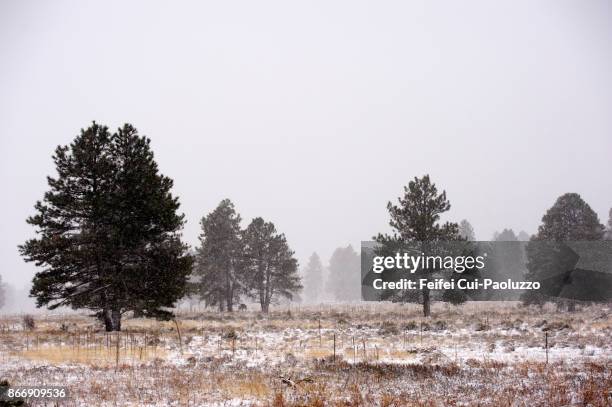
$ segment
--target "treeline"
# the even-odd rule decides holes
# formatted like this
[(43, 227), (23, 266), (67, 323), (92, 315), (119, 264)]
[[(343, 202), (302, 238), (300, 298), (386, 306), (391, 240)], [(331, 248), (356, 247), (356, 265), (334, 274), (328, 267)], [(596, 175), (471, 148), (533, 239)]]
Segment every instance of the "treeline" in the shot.
[[(179, 201), (172, 193), (173, 181), (159, 172), (148, 138), (141, 135), (128, 123), (112, 134), (106, 126), (94, 123), (76, 137), (70, 145), (57, 147), (53, 156), (57, 176), (47, 178), (49, 189), (35, 206), (36, 213), (26, 221), (36, 228), (37, 236), (18, 247), (25, 260), (41, 268), (33, 279), (31, 293), (39, 307), (46, 306), (51, 309), (63, 306), (91, 310), (109, 331), (121, 329), (121, 317), (129, 311), (139, 316), (166, 319), (174, 317), (171, 311), (177, 301), (188, 296), (198, 298), (221, 311), (231, 311), (245, 298), (258, 302), (263, 313), (268, 312), (271, 304), (283, 298), (294, 299), (303, 288), (297, 262), (284, 234), (277, 231), (274, 224), (258, 217), (243, 227), (241, 217), (230, 200), (223, 200), (216, 209), (202, 218), (199, 244), (194, 253), (182, 242), (183, 214), (179, 213)], [(396, 203), (388, 203), (390, 234), (379, 234), (373, 237), (381, 252), (392, 252), (407, 242), (438, 242), (458, 240), (476, 240), (474, 229), (466, 219), (458, 223), (440, 220), (442, 215), (451, 209), (445, 191), (440, 192), (426, 174), (410, 181)], [(578, 194), (565, 194), (546, 212), (537, 233), (528, 239), (534, 241), (591, 240), (612, 239), (612, 214), (607, 228), (599, 222), (597, 215)], [(333, 299), (345, 301), (359, 300), (361, 287), (360, 258), (352, 246), (336, 249), (330, 259), (326, 279), (320, 258), (314, 253), (305, 270), (305, 298), (317, 301), (328, 295)], [(425, 316), (430, 314), (431, 292), (424, 288), (416, 298), (409, 298), (405, 292), (392, 300), (421, 302)], [(496, 235), (494, 239), (503, 241), (526, 240), (528, 235), (507, 229)], [(536, 263), (528, 260), (528, 277), (537, 280), (539, 271)], [(458, 293), (449, 293), (439, 299), (459, 304), (463, 299)], [(0, 288), (0, 301), (5, 297)]]
[(179, 200), (170, 193), (174, 182), (160, 173), (147, 137), (140, 136), (134, 127), (127, 124), (112, 134), (106, 126), (95, 123), (82, 131), (69, 146), (57, 146), (53, 158), (58, 175), (48, 178), (49, 189), (35, 206), (36, 213), (26, 221), (36, 228), (37, 236), (18, 247), (24, 259), (41, 267), (33, 279), (30, 295), (35, 298), (39, 307), (46, 306), (50, 309), (66, 306), (76, 309), (90, 309), (109, 331), (121, 330), (121, 318), (129, 311), (138, 316), (168, 319), (173, 317), (171, 310), (177, 301), (188, 295), (197, 295), (209, 305), (230, 311), (242, 296), (257, 299), (263, 312), (268, 312), (270, 304), (278, 297), (290, 298), (301, 289), (296, 260), (283, 234), (277, 232), (273, 223), (256, 218), (244, 229), (232, 203), (226, 199), (211, 213), (202, 219), (200, 244), (194, 256), (182, 241), (181, 233), (185, 216), (179, 212)]
[[(552, 273), (561, 270), (551, 270), (550, 260), (560, 248), (555, 245), (550, 245), (547, 253), (543, 253), (537, 242), (554, 242), (612, 240), (612, 208), (607, 227), (601, 224), (595, 211), (576, 193), (568, 193), (559, 197), (550, 209), (546, 211), (536, 234), (530, 237), (523, 231), (517, 237), (511, 229), (505, 229), (500, 233), (495, 233), (492, 240), (507, 242), (529, 241), (526, 246), (525, 253), (518, 252), (514, 253), (506, 252), (500, 259), (502, 266), (511, 269), (509, 274), (532, 281), (545, 281)], [(415, 177), (404, 189), (404, 194), (398, 198), (396, 205), (389, 201), (387, 206), (390, 217), (391, 234), (379, 234), (373, 238), (379, 244), (375, 252), (379, 255), (387, 255), (395, 253), (398, 249), (410, 243), (421, 242), (427, 245), (448, 241), (467, 241), (476, 239), (473, 227), (466, 219), (459, 223), (449, 222), (441, 222), (441, 215), (450, 210), (451, 206), (445, 191), (439, 192), (435, 184), (426, 175), (420, 178)], [(423, 305), (424, 316), (430, 316), (432, 294), (427, 287), (416, 294), (410, 290), (392, 294), (388, 300), (418, 302)], [(571, 298), (561, 298), (555, 295), (549, 296), (527, 292), (521, 298), (526, 304), (553, 301), (572, 310), (576, 302)], [(464, 302), (466, 298), (459, 290), (447, 290), (436, 299), (457, 304)], [(575, 270), (571, 269), (560, 276), (559, 286), (565, 284)], [(414, 276), (418, 278), (431, 278), (430, 270), (418, 270)], [(521, 256), (525, 257), (522, 261), (516, 262)], [(610, 279), (602, 283), (610, 285)], [(586, 288), (589, 289), (587, 278)]]

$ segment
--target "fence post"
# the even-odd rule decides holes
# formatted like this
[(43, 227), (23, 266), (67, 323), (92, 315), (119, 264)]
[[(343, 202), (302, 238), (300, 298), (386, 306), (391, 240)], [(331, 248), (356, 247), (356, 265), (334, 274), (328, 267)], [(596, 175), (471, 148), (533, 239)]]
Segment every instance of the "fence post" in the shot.
[(116, 338), (116, 369), (118, 369), (119, 360), (120, 344), (120, 335), (119, 331), (117, 331)]
[(420, 326), (420, 342), (422, 345), (422, 339), (423, 325), (423, 321), (421, 321)]
[(546, 363), (547, 365), (549, 360), (548, 353), (548, 331), (546, 331), (545, 334), (545, 345), (546, 359)]
[(336, 356), (336, 335), (334, 332), (333, 337), (333, 360), (335, 364)]
[(181, 334), (180, 330), (179, 325), (176, 318), (174, 318), (173, 321), (176, 327), (177, 332), (178, 336), (179, 347), (181, 355), (183, 354), (182, 341)]

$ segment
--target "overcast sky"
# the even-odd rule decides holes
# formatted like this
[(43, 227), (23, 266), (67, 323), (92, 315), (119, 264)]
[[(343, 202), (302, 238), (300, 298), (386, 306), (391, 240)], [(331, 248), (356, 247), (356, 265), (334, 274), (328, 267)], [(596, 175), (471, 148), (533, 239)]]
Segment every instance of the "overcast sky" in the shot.
[(92, 119), (115, 128), (128, 121), (150, 137), (162, 172), (175, 180), (175, 190), (188, 221), (183, 235), (189, 244), (196, 245), (200, 219), (226, 197), (233, 200), (246, 222), (257, 215), (273, 222), (287, 237), (303, 265), (312, 251), (318, 251), (326, 262), (334, 247), (358, 243), (388, 229), (387, 201), (396, 198), (411, 178), (428, 173), (452, 202), (449, 220), (469, 219), (481, 240), (506, 227), (534, 233), (543, 214), (563, 192), (578, 192), (606, 223), (612, 199), (612, 4), (608, 1), (332, 1), (109, 2), (0, 0), (0, 214), (0, 273), (7, 282), (19, 286), (29, 283), (36, 266), (22, 262), (16, 247), (34, 233), (24, 221), (46, 189), (46, 176), (54, 173), (51, 156), (56, 145), (69, 143)]

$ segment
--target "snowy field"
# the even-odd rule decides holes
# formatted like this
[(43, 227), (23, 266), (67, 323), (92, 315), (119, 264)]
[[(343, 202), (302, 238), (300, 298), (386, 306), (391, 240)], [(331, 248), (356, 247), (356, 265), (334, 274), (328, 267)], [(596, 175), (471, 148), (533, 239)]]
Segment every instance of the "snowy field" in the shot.
[(83, 315), (42, 314), (34, 316), (35, 328), (26, 330), (22, 315), (0, 317), (0, 377), (13, 385), (66, 385), (72, 397), (59, 403), (68, 406), (132, 406), (367, 405), (461, 405), (520, 406), (580, 405), (603, 406), (612, 405), (612, 321), (609, 308), (604, 306), (588, 306), (571, 313), (557, 311), (553, 306), (524, 308), (515, 303), (470, 303), (459, 307), (436, 303), (432, 318), (423, 319), (416, 305), (375, 304), (355, 305), (327, 305), (276, 309), (267, 317), (255, 312), (236, 312), (232, 315), (212, 312), (180, 312), (176, 323), (126, 318), (121, 334), (106, 334), (94, 320)]

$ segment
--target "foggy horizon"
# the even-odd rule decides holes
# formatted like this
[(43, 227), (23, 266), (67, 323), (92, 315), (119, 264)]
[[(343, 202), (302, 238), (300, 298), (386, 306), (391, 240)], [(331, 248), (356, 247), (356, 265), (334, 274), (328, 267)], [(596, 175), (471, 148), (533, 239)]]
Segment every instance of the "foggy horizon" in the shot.
[(168, 7), (162, 3), (101, 4), (10, 2), (0, 4), (0, 87), (0, 145), (3, 152), (0, 180), (4, 186), (0, 275), (4, 282), (20, 288), (29, 284), (37, 268), (20, 257), (16, 247), (35, 234), (25, 221), (47, 189), (46, 177), (56, 175), (51, 156), (56, 146), (67, 144), (94, 120), (114, 130), (127, 121), (150, 139), (161, 172), (174, 180), (173, 194), (179, 198), (186, 221), (183, 240), (194, 248), (198, 243), (199, 221), (225, 198), (232, 199), (245, 225), (259, 215), (285, 234), (303, 268), (312, 252), (318, 252), (325, 266), (335, 248), (352, 244), (357, 252), (361, 241), (389, 230), (386, 202), (395, 202), (411, 179), (428, 173), (440, 191), (445, 190), (452, 206), (443, 220), (470, 220), (480, 241), (505, 228), (534, 234), (544, 214), (562, 193), (578, 192), (606, 224), (612, 203), (612, 77), (612, 7), (607, 2), (514, 2), (495, 8), (482, 1), (459, 6), (390, 2), (375, 8), (362, 1), (291, 5), (281, 2), (222, 4), (182, 3), (187, 7)]

